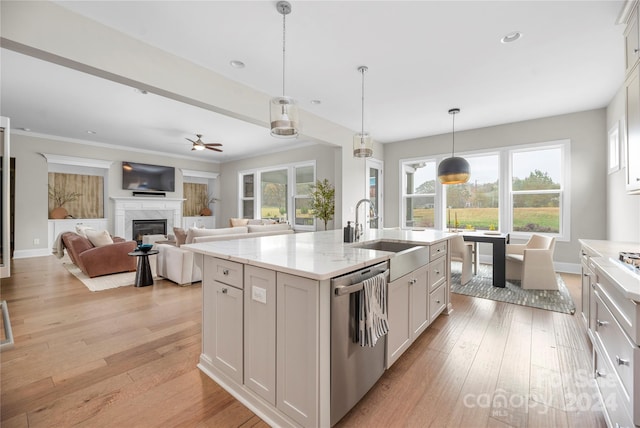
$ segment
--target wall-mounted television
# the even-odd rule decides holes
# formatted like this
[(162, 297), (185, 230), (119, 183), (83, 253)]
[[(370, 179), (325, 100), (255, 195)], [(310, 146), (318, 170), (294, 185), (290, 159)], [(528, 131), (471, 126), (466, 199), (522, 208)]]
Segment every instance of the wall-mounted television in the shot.
[(171, 192), (175, 191), (175, 167), (145, 164), (132, 162), (122, 162), (122, 187), (126, 190), (166, 191)]

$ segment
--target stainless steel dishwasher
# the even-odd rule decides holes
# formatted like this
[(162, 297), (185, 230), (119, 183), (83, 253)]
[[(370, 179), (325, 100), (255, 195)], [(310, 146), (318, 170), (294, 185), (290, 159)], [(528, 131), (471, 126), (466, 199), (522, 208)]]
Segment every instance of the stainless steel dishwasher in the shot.
[(382, 375), (385, 369), (385, 353), (386, 335), (381, 337), (376, 343), (375, 347), (363, 347), (359, 345), (357, 315), (360, 292), (364, 280), (385, 272), (388, 280), (388, 263), (384, 262), (335, 278), (331, 279), (331, 382), (331, 426), (335, 424), (363, 397)]

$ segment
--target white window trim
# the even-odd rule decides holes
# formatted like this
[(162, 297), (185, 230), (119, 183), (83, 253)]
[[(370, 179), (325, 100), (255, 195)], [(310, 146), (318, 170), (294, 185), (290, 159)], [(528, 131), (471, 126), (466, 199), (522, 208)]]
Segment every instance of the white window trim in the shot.
[(261, 218), (260, 214), (261, 204), (261, 194), (259, 185), (261, 182), (261, 174), (268, 172), (286, 169), (288, 170), (287, 174), (288, 192), (286, 200), (288, 205), (287, 210), (287, 216), (286, 220), (295, 231), (316, 231), (317, 220), (315, 217), (313, 226), (295, 226), (295, 210), (294, 197), (299, 195), (295, 195), (295, 168), (312, 166), (314, 175), (314, 184), (317, 179), (317, 169), (315, 160), (309, 160), (307, 161), (295, 162), (260, 168), (249, 169), (238, 172), (238, 213), (244, 215), (242, 202), (252, 198), (244, 198), (242, 176), (250, 174), (254, 175), (254, 207), (253, 218)]
[[(556, 234), (550, 233), (544, 235), (556, 237), (556, 241), (569, 242), (571, 235), (570, 221), (571, 175), (571, 139), (562, 139), (528, 144), (493, 148), (458, 153), (459, 157), (497, 154), (499, 157), (499, 223), (501, 232), (508, 231), (511, 239), (526, 240), (533, 234), (528, 232), (513, 231), (511, 179), (512, 169), (511, 154), (516, 152), (555, 147), (561, 148), (561, 163), (563, 172), (561, 189), (556, 189), (549, 191), (555, 193), (559, 192), (561, 196), (559, 205), (561, 214), (560, 227), (560, 232)], [(449, 154), (439, 154), (401, 159), (399, 161), (400, 187), (398, 203), (399, 209), (399, 221), (401, 229), (409, 229), (404, 224), (406, 207), (403, 199), (408, 196), (406, 192), (405, 169), (405, 163), (422, 161), (427, 162), (435, 161), (436, 167)], [(434, 211), (434, 230), (446, 230), (446, 206), (444, 186), (438, 181), (436, 176), (435, 197), (436, 204), (441, 208)], [(542, 191), (535, 191), (536, 194)]]

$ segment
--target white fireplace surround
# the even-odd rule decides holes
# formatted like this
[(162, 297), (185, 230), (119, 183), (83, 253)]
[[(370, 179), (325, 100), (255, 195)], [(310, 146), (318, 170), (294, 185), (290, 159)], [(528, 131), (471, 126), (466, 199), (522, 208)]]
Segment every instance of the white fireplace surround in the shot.
[(110, 197), (114, 202), (114, 235), (122, 237), (129, 240), (133, 239), (132, 232), (132, 220), (157, 219), (167, 219), (167, 232), (172, 231), (174, 226), (182, 224), (182, 206), (184, 199), (174, 198), (150, 197), (142, 196), (140, 197)]

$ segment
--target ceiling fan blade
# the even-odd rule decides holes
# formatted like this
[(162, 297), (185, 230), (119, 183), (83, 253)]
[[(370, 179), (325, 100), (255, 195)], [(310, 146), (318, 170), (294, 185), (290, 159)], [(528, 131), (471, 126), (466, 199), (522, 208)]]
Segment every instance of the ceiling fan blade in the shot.
[(197, 144), (196, 141), (192, 140), (188, 138), (184, 138), (187, 140), (193, 143), (193, 144)]
[(222, 146), (224, 144), (218, 143), (205, 143), (205, 146), (210, 147), (218, 146)]
[(212, 147), (206, 146), (207, 149), (219, 152), (222, 152), (223, 150)]

